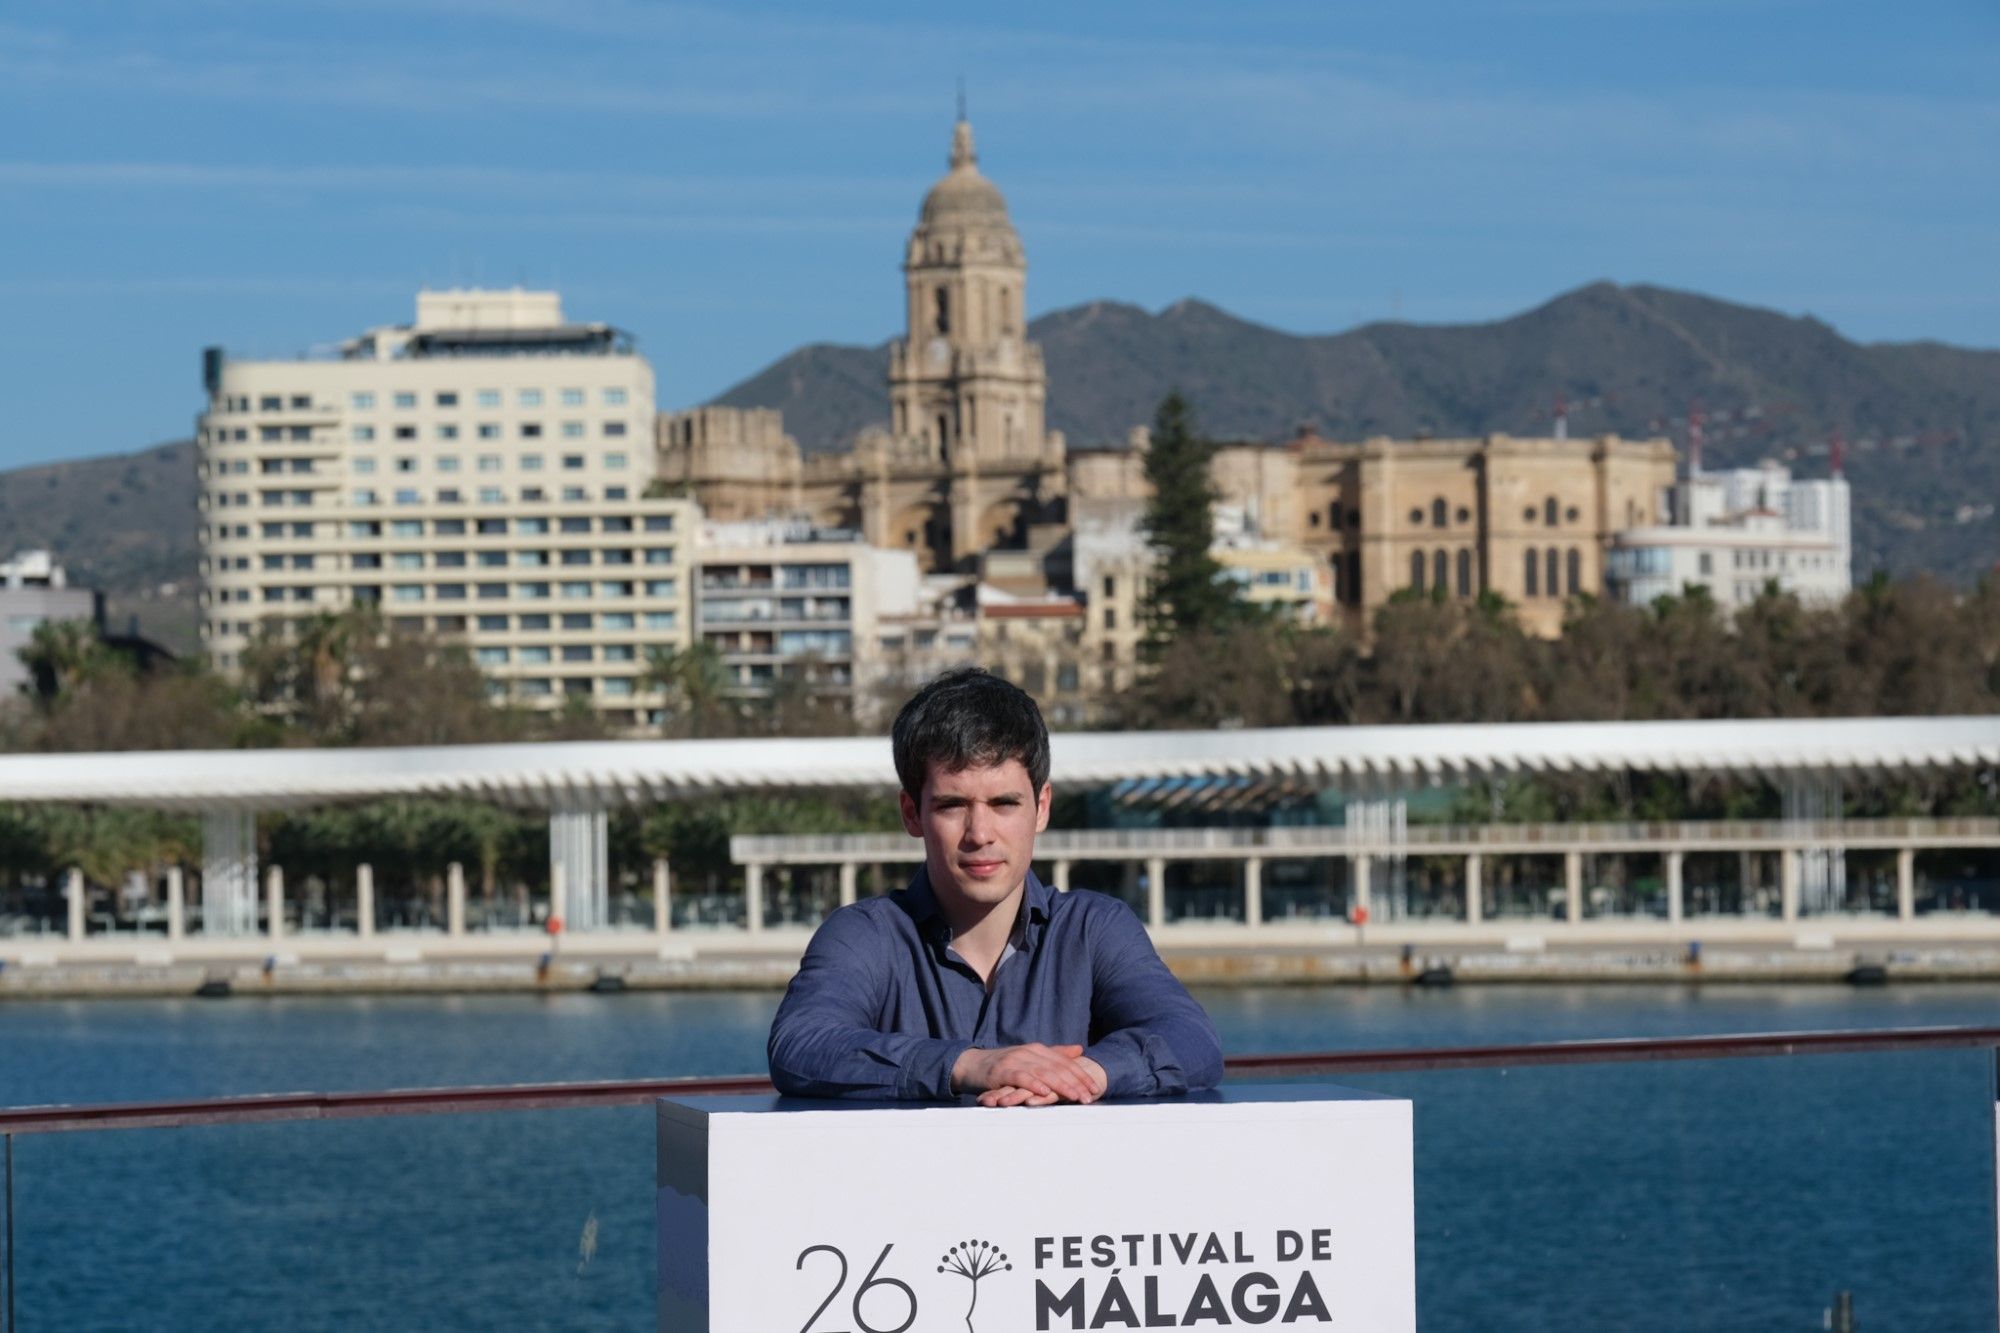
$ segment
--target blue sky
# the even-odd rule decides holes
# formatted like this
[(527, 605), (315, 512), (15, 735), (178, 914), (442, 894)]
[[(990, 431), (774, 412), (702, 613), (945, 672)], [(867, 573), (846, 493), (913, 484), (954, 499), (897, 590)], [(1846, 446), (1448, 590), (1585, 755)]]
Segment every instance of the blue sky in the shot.
[(216, 342), (241, 355), (286, 355), (408, 316), (420, 284), (558, 285), (571, 315), (629, 327), (656, 366), (663, 406), (700, 402), (803, 342), (877, 342), (900, 320), (900, 250), (923, 190), (943, 169), (956, 78), (964, 76), (984, 167), (1006, 192), (1029, 253), (1033, 312), (1106, 297), (1156, 308), (1190, 294), (1290, 331), (1330, 332), (1382, 317), (1448, 323), (1499, 318), (1598, 277), (1675, 286), (1825, 318), (1853, 337), (2000, 346), (2000, 8), (1984, 0), (1402, 0), (1398, 3), (851, 5), (693, 7), (641, 0), (11, 0), (0, 12), (0, 355), (9, 410), (0, 426), (0, 467), (124, 450), (186, 434), (199, 407), (198, 351)]

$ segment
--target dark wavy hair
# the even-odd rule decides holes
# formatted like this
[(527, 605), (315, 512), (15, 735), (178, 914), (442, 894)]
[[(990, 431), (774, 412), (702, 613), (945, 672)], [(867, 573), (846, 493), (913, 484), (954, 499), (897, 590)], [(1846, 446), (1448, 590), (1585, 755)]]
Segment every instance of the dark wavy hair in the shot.
[(891, 729), (894, 761), (902, 789), (919, 802), (933, 762), (950, 772), (1018, 760), (1028, 772), (1035, 794), (1049, 781), (1050, 749), (1046, 725), (1033, 698), (1011, 682), (976, 666), (945, 671), (920, 689), (899, 711)]

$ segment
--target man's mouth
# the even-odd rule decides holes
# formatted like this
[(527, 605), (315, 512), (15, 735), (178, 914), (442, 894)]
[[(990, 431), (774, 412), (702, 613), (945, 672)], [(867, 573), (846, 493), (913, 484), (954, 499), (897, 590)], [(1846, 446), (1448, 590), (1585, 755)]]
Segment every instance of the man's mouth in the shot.
[(964, 861), (960, 863), (963, 870), (971, 876), (983, 878), (999, 873), (1006, 865), (1005, 860), (981, 860), (979, 861)]

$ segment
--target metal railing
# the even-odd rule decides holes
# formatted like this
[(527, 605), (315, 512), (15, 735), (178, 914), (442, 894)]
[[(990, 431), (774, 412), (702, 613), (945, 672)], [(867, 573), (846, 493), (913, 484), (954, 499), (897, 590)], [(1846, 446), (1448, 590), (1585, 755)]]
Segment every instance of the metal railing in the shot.
[[(1054, 830), (1040, 834), (1035, 845), (1039, 859), (1106, 859), (1153, 854), (1234, 855), (1265, 853), (1342, 856), (1354, 853), (1478, 851), (1558, 854), (1568, 850), (1773, 850), (1809, 845), (1839, 845), (1851, 850), (1908, 846), (1986, 846), (2000, 844), (2000, 819), (1967, 817), (1813, 821), (1710, 821), (1412, 825), (1400, 840), (1360, 836), (1339, 825), (1230, 828)], [(805, 862), (814, 857), (911, 861), (921, 858), (921, 847), (900, 834), (829, 834), (821, 835), (736, 835), (730, 840), (733, 860)]]

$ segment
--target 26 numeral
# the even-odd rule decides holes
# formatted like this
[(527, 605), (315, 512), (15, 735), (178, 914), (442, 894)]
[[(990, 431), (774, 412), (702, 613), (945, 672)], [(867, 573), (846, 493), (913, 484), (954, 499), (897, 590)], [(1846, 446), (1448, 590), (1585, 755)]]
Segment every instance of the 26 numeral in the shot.
[[(892, 1243), (885, 1245), (861, 1283), (857, 1286), (852, 1303), (854, 1322), (862, 1333), (905, 1333), (916, 1320), (917, 1302), (913, 1288), (899, 1279), (876, 1276), (893, 1247)], [(873, 1288), (890, 1287), (900, 1292), (908, 1305), (908, 1314), (900, 1324), (886, 1329), (870, 1325), (862, 1311), (862, 1301)], [(834, 1285), (808, 1319), (799, 1333), (812, 1333), (814, 1326), (844, 1287), (849, 1272), (847, 1257), (837, 1247), (822, 1244), (808, 1247), (800, 1252), (795, 1267), (801, 1271), (808, 1256), (821, 1252), (832, 1254), (841, 1266)]]

